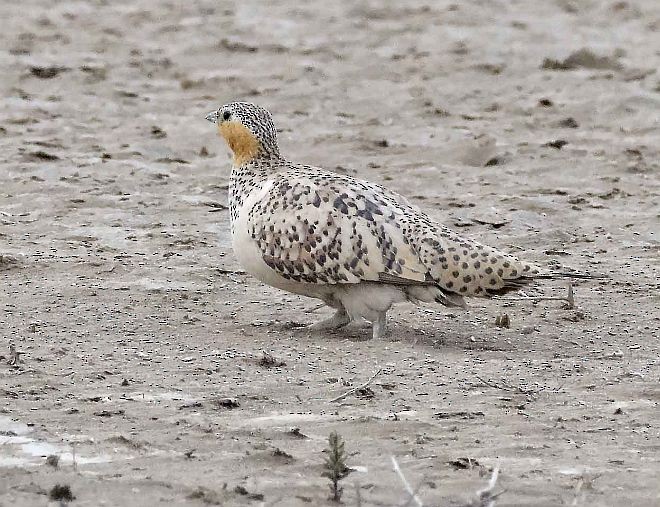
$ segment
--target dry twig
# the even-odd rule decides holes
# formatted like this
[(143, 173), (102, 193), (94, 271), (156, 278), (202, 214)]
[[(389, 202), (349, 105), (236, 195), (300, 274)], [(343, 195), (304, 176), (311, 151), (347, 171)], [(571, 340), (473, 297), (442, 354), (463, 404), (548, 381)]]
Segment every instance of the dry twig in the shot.
[(391, 460), (394, 471), (396, 472), (403, 484), (406, 490), (410, 497), (415, 503), (417, 507), (423, 507), (423, 504), (405, 477), (401, 470), (395, 457), (391, 455)]
[(564, 383), (559, 384), (557, 387), (553, 388), (546, 386), (540, 386), (536, 389), (527, 389), (517, 385), (513, 385), (503, 381), (499, 384), (483, 378), (476, 374), (474, 374), (479, 381), (486, 386), (510, 392), (517, 392), (527, 396), (534, 397), (543, 392), (559, 392), (564, 388)]
[(569, 308), (575, 308), (575, 304), (574, 293), (572, 284), (569, 283), (568, 288), (568, 293), (566, 297), (558, 296), (535, 296), (509, 297), (505, 297), (493, 298), (502, 301), (532, 301), (536, 302), (541, 301), (563, 301), (567, 303)]
[(352, 394), (357, 391), (366, 387), (374, 380), (376, 376), (380, 374), (383, 368), (380, 368), (363, 384), (353, 388), (345, 393), (334, 398), (328, 401), (329, 403), (336, 402), (341, 400)]
[(477, 500), (471, 504), (471, 507), (495, 507), (496, 500), (505, 490), (493, 495), (493, 492), (496, 485), (499, 474), (499, 465), (494, 468), (494, 469), (488, 484), (485, 488), (477, 491)]
[(475, 377), (486, 386), (506, 391), (517, 391), (523, 394), (528, 394), (533, 391), (526, 390), (518, 386), (514, 386), (505, 383), (497, 384), (489, 380), (484, 379), (478, 375), (475, 374)]

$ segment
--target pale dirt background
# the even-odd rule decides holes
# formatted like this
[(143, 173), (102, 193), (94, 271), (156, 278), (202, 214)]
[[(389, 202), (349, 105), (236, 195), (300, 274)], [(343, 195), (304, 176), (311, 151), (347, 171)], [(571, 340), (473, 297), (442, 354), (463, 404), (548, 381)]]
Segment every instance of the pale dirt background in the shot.
[[(427, 506), (465, 505), (487, 481), (492, 467), (501, 464), (499, 505), (660, 506), (659, 214), (660, 6), (657, 0), (611, 1), (290, 2), (13, 0), (0, 2), (0, 145), (1, 344), (0, 505), (45, 505), (54, 484), (70, 484), (77, 505), (325, 505), (327, 496), (321, 452), (332, 429), (343, 435), (353, 472), (345, 481), (345, 504), (355, 506), (358, 487), (362, 505), (403, 505), (406, 496), (389, 463), (393, 454)], [(290, 322), (309, 323), (328, 314), (313, 302), (266, 288), (241, 272), (229, 248), (227, 211), (228, 152), (204, 118), (205, 113), (232, 99), (252, 100), (271, 109), (281, 130), (282, 151), (290, 158), (384, 183), (464, 233), (547, 266), (554, 263), (610, 277), (576, 284), (577, 310), (560, 303), (475, 301), (470, 312), (401, 305), (387, 341), (364, 341), (370, 331), (359, 327), (327, 337), (292, 330)], [(371, 400), (349, 396), (339, 404), (326, 401), (367, 380), (379, 368)], [(543, 69), (544, 59), (563, 60), (584, 47), (595, 53), (572, 57), (572, 70)], [(566, 283), (556, 280), (529, 292), (564, 295)], [(287, 364), (269, 368), (258, 364), (264, 350)], [(495, 317), (504, 310), (513, 319), (510, 330), (494, 327)], [(10, 341), (23, 353), (19, 365), (8, 365)], [(217, 403), (221, 397), (235, 397), (240, 406), (231, 410)], [(61, 455), (58, 470), (44, 463), (47, 454)], [(544, 145), (567, 140), (561, 150)]]

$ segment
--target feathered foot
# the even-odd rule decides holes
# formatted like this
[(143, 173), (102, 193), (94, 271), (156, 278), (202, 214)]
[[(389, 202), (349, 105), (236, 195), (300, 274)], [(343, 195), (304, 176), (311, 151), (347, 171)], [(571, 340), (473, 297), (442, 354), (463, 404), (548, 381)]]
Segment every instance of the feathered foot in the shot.
[(350, 323), (351, 319), (347, 312), (343, 308), (338, 310), (337, 310), (333, 316), (329, 318), (313, 324), (307, 326), (307, 329), (314, 331), (319, 331), (334, 330), (342, 327)]
[(384, 337), (386, 333), (386, 329), (387, 319), (386, 312), (379, 312), (376, 317), (372, 322), (372, 339), (380, 339)]

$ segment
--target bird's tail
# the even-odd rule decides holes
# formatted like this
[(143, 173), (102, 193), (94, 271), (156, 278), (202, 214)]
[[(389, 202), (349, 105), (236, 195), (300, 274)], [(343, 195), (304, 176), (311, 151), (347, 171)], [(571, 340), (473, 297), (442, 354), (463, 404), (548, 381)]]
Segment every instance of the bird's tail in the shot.
[(467, 309), (467, 304), (462, 296), (444, 290), (439, 286), (432, 284), (426, 285), (412, 285), (405, 288), (406, 295), (409, 301), (413, 302), (415, 304), (419, 304), (419, 302), (436, 302), (448, 307), (457, 307)]
[(550, 271), (540, 273), (534, 276), (536, 278), (555, 279), (560, 278), (583, 279), (605, 279), (609, 276), (602, 274), (595, 274), (578, 272), (570, 271)]

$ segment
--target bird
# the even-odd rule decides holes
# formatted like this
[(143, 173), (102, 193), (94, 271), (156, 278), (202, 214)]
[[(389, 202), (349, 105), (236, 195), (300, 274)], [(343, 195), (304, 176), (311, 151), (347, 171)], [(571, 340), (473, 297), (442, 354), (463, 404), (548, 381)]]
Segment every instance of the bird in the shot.
[(229, 190), (229, 204), (232, 245), (235, 256), (246, 272), (265, 284), (295, 294), (318, 299), (334, 310), (333, 316), (309, 326), (311, 330), (328, 331), (338, 329), (354, 321), (366, 320), (371, 323), (373, 339), (384, 338), (387, 328), (387, 312), (396, 303), (438, 303), (444, 306), (466, 308), (465, 297), (490, 297), (517, 290), (538, 277), (549, 277), (547, 271), (514, 256), (460, 235), (433, 218), (401, 195), (378, 184), (287, 160), (280, 153), (275, 124), (269, 111), (260, 106), (245, 102), (231, 102), (207, 114), (206, 119), (214, 123), (233, 154)]

